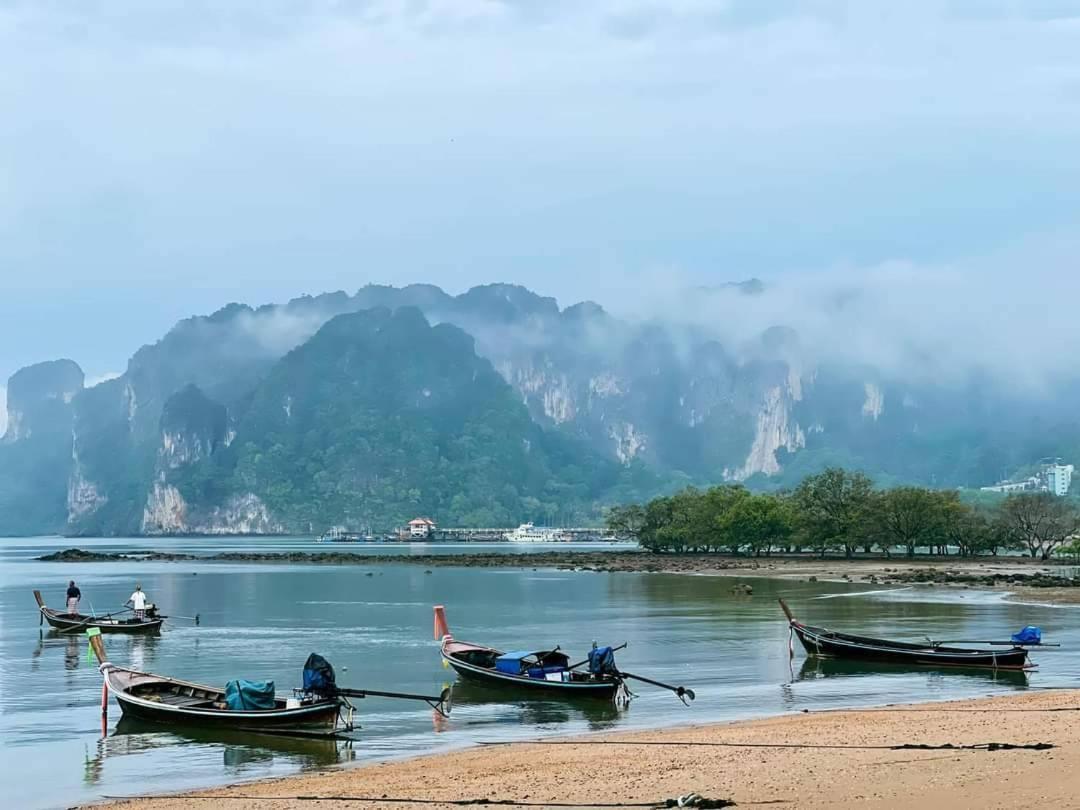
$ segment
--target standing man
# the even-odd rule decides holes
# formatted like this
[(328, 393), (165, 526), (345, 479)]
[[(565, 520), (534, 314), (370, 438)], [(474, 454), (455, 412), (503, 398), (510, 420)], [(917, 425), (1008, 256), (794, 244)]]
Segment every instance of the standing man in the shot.
[(78, 611), (78, 604), (81, 598), (81, 591), (76, 585), (75, 581), (71, 580), (67, 589), (67, 611), (69, 615), (77, 615)]
[(141, 589), (141, 585), (136, 583), (135, 590), (129, 599), (126, 604), (131, 605), (134, 610), (135, 617), (140, 620), (145, 619), (146, 602), (147, 602), (145, 594)]

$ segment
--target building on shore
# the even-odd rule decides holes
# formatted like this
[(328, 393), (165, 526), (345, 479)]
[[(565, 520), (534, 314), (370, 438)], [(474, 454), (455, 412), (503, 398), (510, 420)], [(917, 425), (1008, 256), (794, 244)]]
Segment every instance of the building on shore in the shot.
[(1068, 492), (1071, 485), (1071, 480), (1074, 469), (1073, 464), (1064, 465), (1059, 463), (1061, 459), (1057, 459), (1052, 463), (1048, 464), (1045, 469), (1048, 491), (1057, 496), (1065, 496)]
[(1042, 459), (1039, 472), (1021, 480), (1004, 480), (990, 486), (981, 487), (981, 491), (1009, 493), (1018, 492), (1048, 492), (1059, 497), (1065, 496), (1069, 490), (1074, 469), (1074, 464), (1062, 464), (1060, 458)]
[(432, 519), (425, 517), (417, 517), (407, 523), (407, 534), (409, 539), (427, 539), (432, 536), (436, 528), (436, 524)]

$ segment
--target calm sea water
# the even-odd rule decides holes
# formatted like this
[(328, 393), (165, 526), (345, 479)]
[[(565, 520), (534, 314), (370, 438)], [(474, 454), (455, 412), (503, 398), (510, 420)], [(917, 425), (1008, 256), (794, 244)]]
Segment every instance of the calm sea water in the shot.
[[(626, 729), (741, 718), (799, 710), (981, 695), (1017, 689), (1075, 685), (1080, 665), (1080, 639), (1075, 608), (1013, 605), (996, 593), (935, 588), (873, 589), (860, 585), (742, 580), (753, 585), (753, 596), (735, 595), (729, 578), (670, 575), (424, 567), (407, 564), (327, 566), (194, 563), (54, 564), (32, 558), (77, 543), (61, 539), (0, 540), (0, 763), (8, 807), (56, 808), (109, 796), (141, 794), (295, 773), (301, 770), (432, 752), (488, 740), (511, 740), (606, 729)], [(158, 638), (106, 636), (112, 661), (215, 685), (237, 677), (274, 680), (282, 693), (299, 684), (303, 662), (315, 650), (331, 660), (343, 685), (434, 694), (455, 676), (442, 668), (432, 633), (432, 604), (444, 604), (455, 636), (506, 648), (555, 645), (583, 657), (591, 641), (630, 644), (617, 661), (626, 670), (693, 687), (699, 698), (686, 709), (670, 694), (641, 684), (631, 708), (621, 713), (606, 704), (528, 700), (472, 688), (456, 688), (452, 718), (438, 721), (423, 703), (369, 699), (358, 701), (362, 728), (355, 743), (179, 732), (121, 722), (119, 708), (112, 704), (102, 737), (99, 673), (86, 659), (86, 638), (61, 636), (41, 627), (31, 590), (42, 589), (49, 603), (60, 607), (68, 578), (80, 582), (84, 606), (102, 612), (122, 606), (137, 580), (164, 612), (175, 616), (201, 614), (202, 624), (173, 619)], [(789, 662), (787, 629), (776, 603), (783, 595), (800, 616), (815, 623), (897, 638), (998, 638), (1028, 623), (1067, 646), (1035, 655), (1040, 670), (1027, 677), (856, 668), (807, 663), (801, 651)], [(177, 551), (323, 549), (305, 538), (261, 540), (78, 540), (77, 545), (111, 550), (164, 549)], [(483, 546), (348, 546), (356, 552), (451, 553), (484, 549)], [(526, 553), (543, 545), (498, 549)]]

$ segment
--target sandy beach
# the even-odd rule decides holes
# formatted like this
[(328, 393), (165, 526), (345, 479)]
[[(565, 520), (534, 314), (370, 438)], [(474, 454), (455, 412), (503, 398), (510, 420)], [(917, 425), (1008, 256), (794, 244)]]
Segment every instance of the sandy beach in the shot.
[[(577, 806), (641, 806), (693, 792), (711, 799), (727, 799), (742, 807), (773, 805), (796, 808), (916, 808), (950, 810), (962, 808), (1080, 808), (1080, 771), (1073, 766), (1080, 755), (1080, 690), (1057, 690), (973, 700), (861, 710), (795, 714), (737, 723), (550, 740), (550, 744), (528, 743), (479, 747), (430, 757), (330, 771), (164, 797), (117, 802), (108, 806), (134, 810), (173, 810), (222, 806), (232, 809), (361, 807), (387, 810), (409, 805), (451, 809), (450, 799), (514, 800), (532, 807)], [(1027, 745), (1047, 742), (1056, 747), (1046, 750), (926, 750), (895, 748), (907, 744), (968, 746), (994, 742)]]

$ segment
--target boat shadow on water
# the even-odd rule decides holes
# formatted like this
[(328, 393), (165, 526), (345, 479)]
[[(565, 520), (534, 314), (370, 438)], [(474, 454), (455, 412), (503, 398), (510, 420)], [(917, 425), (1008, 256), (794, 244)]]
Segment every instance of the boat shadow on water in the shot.
[(612, 727), (624, 713), (612, 701), (604, 701), (588, 696), (529, 694), (513, 687), (479, 683), (459, 679), (453, 686), (453, 700), (456, 708), (469, 707), (476, 709), (503, 707), (496, 716), (485, 719), (469, 719), (469, 725), (505, 725), (518, 723), (534, 727), (561, 725), (572, 722), (585, 722), (591, 730), (600, 730)]
[(301, 769), (326, 767), (354, 760), (356, 755), (352, 740), (341, 738), (306, 738), (230, 730), (175, 727), (164, 728), (159, 724), (122, 716), (111, 734), (98, 740), (96, 754), (87, 756), (85, 781), (92, 783), (99, 781), (106, 761), (115, 757), (144, 754), (160, 750), (192, 747), (221, 748), (224, 767), (234, 769), (282, 760)]
[(843, 678), (877, 676), (903, 676), (936, 679), (954, 677), (981, 680), (988, 683), (1022, 689), (1029, 685), (1028, 671), (1011, 669), (966, 668), (951, 666), (936, 667), (921, 665), (917, 666), (898, 663), (879, 663), (827, 658), (809, 657), (804, 660), (799, 670), (793, 673), (793, 680), (806, 681), (827, 678)]

